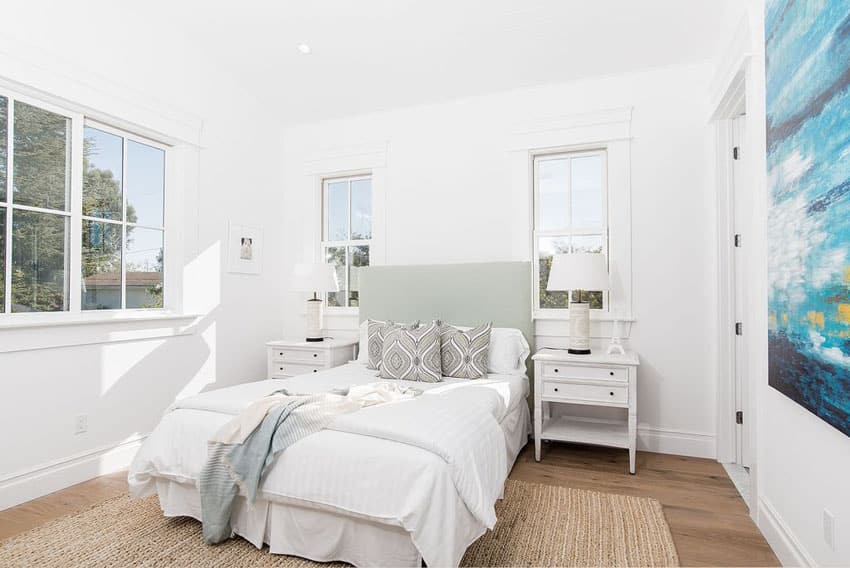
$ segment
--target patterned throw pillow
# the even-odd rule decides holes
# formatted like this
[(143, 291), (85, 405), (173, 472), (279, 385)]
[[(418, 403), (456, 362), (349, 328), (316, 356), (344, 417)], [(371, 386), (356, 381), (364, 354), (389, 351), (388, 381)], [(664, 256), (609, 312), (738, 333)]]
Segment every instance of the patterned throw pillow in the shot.
[(438, 382), (442, 381), (440, 357), (441, 355), (439, 326), (436, 321), (431, 324), (414, 329), (395, 328), (389, 331), (385, 337), (379, 375), (382, 378), (429, 382)]
[(368, 319), (367, 336), (368, 357), (367, 368), (374, 370), (380, 369), (383, 350), (383, 345), (387, 334), (394, 329), (404, 328), (415, 329), (419, 327), (419, 322), (416, 321), (408, 325), (400, 324), (390, 321), (383, 321)]
[(487, 372), (488, 362), (488, 351), (492, 326), (491, 322), (466, 331), (462, 331), (449, 325), (444, 325), (441, 329), (441, 358), (442, 374), (447, 377), (473, 379), (485, 376)]

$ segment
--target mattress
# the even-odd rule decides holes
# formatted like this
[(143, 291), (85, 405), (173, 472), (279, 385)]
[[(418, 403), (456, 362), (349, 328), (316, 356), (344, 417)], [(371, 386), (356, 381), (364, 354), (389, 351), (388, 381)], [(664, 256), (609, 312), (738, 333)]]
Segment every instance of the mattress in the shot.
[[(275, 542), (271, 521), (277, 517), (279, 526), (287, 524), (280, 515), (292, 515), (293, 506), (340, 515), (407, 534), (416, 549), (429, 565), (457, 564), (467, 546), (487, 529), (466, 512), (443, 461), (434, 454), (420, 448), (383, 439), (324, 429), (297, 442), (282, 453), (262, 483), (257, 503), (237, 511), (234, 528), (257, 545)], [(194, 486), (206, 458), (207, 438), (240, 411), (244, 404), (237, 401), (261, 397), (279, 389), (309, 393), (376, 381), (375, 372), (361, 363), (353, 363), (325, 371), (283, 380), (260, 381), (219, 390), (181, 401), (180, 407), (166, 414), (137, 455), (128, 477), (132, 496), (169, 493), (163, 503), (166, 513), (199, 515), (185, 494), (175, 497), (185, 486)], [(447, 379), (440, 383), (399, 382), (423, 390), (422, 396), (438, 396), (448, 390), (474, 386), (494, 389), (505, 400), (504, 412), (499, 421), (505, 433), (508, 470), (526, 439), (530, 426), (527, 404), (528, 380), (522, 375), (491, 375), (477, 380)], [(320, 560), (341, 559), (369, 565), (369, 556), (354, 558), (341, 555), (332, 558), (288, 545), (284, 551)]]

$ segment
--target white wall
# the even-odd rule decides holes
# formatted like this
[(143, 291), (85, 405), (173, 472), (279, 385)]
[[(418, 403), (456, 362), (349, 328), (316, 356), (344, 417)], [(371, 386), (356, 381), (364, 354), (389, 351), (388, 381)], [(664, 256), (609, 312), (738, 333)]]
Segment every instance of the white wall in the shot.
[[(850, 566), (850, 491), (847, 480), (850, 469), (850, 439), (768, 385), (767, 333), (747, 334), (747, 369), (756, 408), (755, 519), (783, 565)], [(764, 0), (749, 0), (749, 13), (741, 25), (746, 29), (746, 41), (730, 52), (721, 65), (733, 70), (737, 62), (747, 74), (747, 110), (745, 147), (747, 186), (752, 193), (752, 208), (744, 227), (747, 261), (746, 326), (754, 330), (767, 330), (767, 206), (765, 125)], [(823, 533), (823, 509), (828, 509), (836, 518), (835, 532), (837, 547), (834, 551), (827, 546)]]
[[(177, 337), (0, 354), (0, 475), (0, 509), (115, 468), (126, 467), (140, 437), (150, 431), (174, 397), (193, 393), (208, 385), (221, 386), (265, 377), (263, 342), (280, 335), (282, 312), (279, 258), (283, 237), (278, 215), (283, 205), (278, 176), (278, 154), (266, 112), (235, 81), (205, 57), (200, 47), (181, 42), (179, 30), (168, 29), (167, 19), (113, 3), (104, 3), (97, 9), (57, 2), (48, 7), (30, 2), (5, 7), (9, 35), (0, 35), (0, 52), (7, 61), (19, 58), (24, 68), (53, 79), (52, 95), (64, 96), (71, 77), (85, 81), (93, 97), (136, 116), (197, 116), (202, 120), (201, 147), (189, 168), (199, 173), (197, 188), (184, 194), (175, 186), (184, 207), (185, 236), (182, 253), (186, 309), (202, 316), (193, 334)], [(264, 227), (266, 241), (264, 270), (260, 277), (225, 273), (224, 242), (227, 220)], [(74, 416), (88, 415), (88, 433), (74, 435)], [(133, 26), (119, 24), (130, 17)]]
[[(576, 115), (604, 109), (633, 107), (631, 162), (634, 304), (635, 321), (630, 341), (643, 360), (639, 374), (639, 417), (641, 446), (663, 451), (714, 456), (715, 347), (714, 316), (715, 310), (714, 225), (707, 100), (708, 65), (690, 65), (511, 92), (299, 126), (283, 131), (285, 239), (291, 244), (283, 258), (285, 270), (317, 253), (320, 214), (315, 196), (317, 189), (305, 164), (336, 149), (386, 145), (385, 198), (375, 205), (385, 216), (385, 263), (390, 264), (419, 264), (531, 259), (530, 190), (513, 186), (508, 149), (517, 126), (541, 118)], [(288, 336), (302, 335), (303, 319), (300, 295), (288, 294), (284, 324)], [(328, 324), (335, 334), (351, 328), (354, 318), (331, 317)]]

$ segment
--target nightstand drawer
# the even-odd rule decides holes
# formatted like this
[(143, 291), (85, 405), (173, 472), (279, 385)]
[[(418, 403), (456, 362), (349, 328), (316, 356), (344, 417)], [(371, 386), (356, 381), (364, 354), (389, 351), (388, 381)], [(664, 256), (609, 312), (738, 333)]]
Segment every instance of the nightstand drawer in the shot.
[(610, 386), (568, 383), (552, 381), (544, 381), (542, 396), (547, 399), (557, 399), (566, 401), (598, 403), (628, 404), (628, 386), (610, 385)]
[(276, 349), (272, 352), (274, 361), (309, 364), (317, 364), (324, 365), (325, 361), (325, 352), (320, 350), (314, 350)]
[(287, 377), (318, 372), (324, 368), (319, 365), (312, 365), (283, 362), (276, 362), (272, 369), (272, 377)]
[(585, 379), (615, 381), (627, 383), (628, 379), (628, 370), (623, 368), (603, 367), (589, 367), (573, 365), (543, 364), (543, 374), (544, 378), (568, 379)]

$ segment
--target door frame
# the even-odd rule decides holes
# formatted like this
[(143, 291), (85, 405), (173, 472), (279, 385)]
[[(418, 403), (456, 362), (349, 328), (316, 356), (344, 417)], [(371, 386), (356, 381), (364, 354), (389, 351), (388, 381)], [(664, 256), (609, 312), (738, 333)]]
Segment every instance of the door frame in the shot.
[[(734, 240), (735, 226), (733, 162), (730, 158), (733, 151), (733, 119), (746, 113), (746, 74), (742, 68), (731, 81), (712, 118), (715, 128), (716, 152), (716, 194), (718, 281), (718, 314), (717, 318), (718, 364), (716, 450), (716, 459), (722, 463), (736, 463), (739, 440), (734, 414), (737, 410), (735, 345), (736, 337), (734, 332), (736, 320), (735, 307), (736, 290), (735, 279), (735, 256)], [(748, 398), (744, 396), (744, 421), (755, 420)], [(751, 458), (755, 454), (750, 447)]]

